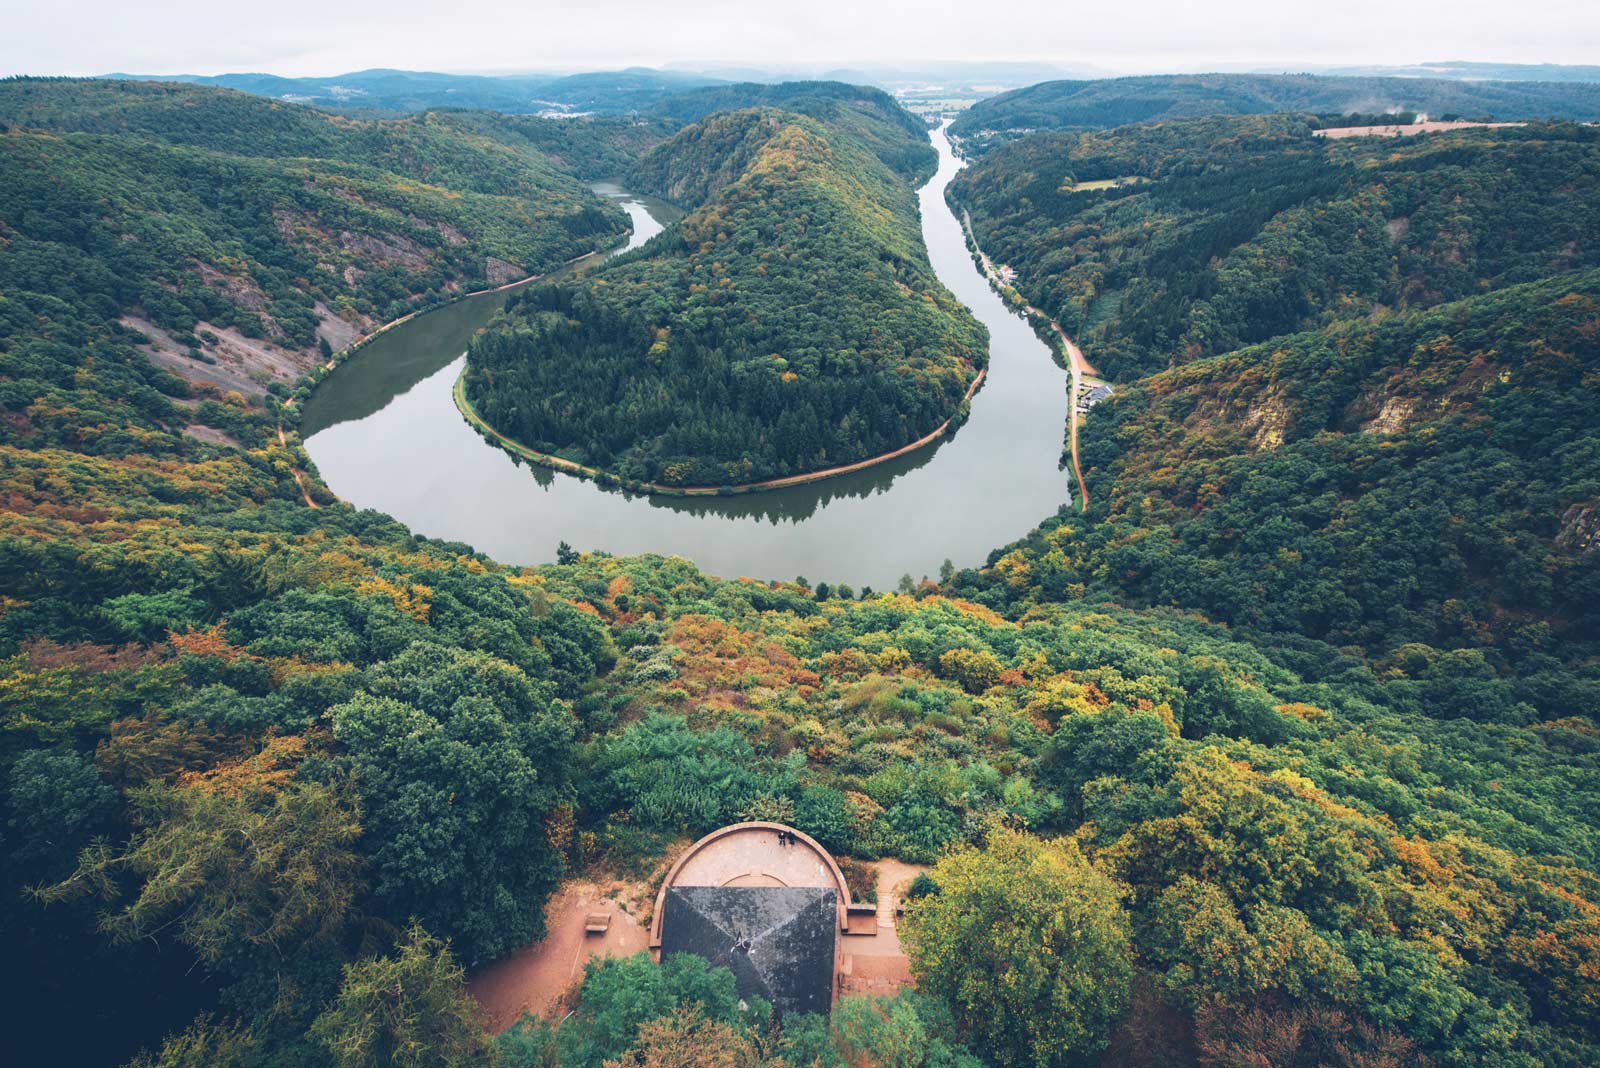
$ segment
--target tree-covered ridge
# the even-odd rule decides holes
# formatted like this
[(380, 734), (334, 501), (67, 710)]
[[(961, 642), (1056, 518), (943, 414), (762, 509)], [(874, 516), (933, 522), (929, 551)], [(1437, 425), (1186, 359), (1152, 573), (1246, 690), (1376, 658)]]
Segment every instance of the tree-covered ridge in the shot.
[(954, 415), (987, 355), (982, 329), (940, 284), (927, 263), (913, 191), (853, 138), (805, 117), (769, 110), (721, 113), (681, 132), (643, 159), (633, 175), (643, 188), (700, 205), (667, 234), (568, 287), (532, 290), (514, 297), (499, 320), (472, 343), (465, 385), (468, 399), (489, 423), (523, 445), (601, 468), (628, 480), (693, 486), (740, 484), (847, 464), (898, 448), (935, 430)]
[(558, 120), (472, 111), (439, 109), (428, 113), (437, 122), (484, 135), (500, 143), (532, 150), (578, 177), (586, 180), (614, 178), (627, 174), (640, 158), (678, 130), (682, 124), (666, 118), (603, 116), (570, 117)]
[(630, 68), (561, 75), (539, 74), (479, 75), (385, 69), (372, 69), (319, 77), (287, 77), (258, 73), (231, 73), (212, 76), (155, 77), (133, 74), (109, 74), (108, 79), (128, 81), (178, 81), (230, 89), (355, 115), (363, 112), (413, 113), (442, 107), (482, 109), (508, 114), (557, 113), (631, 114), (648, 109), (662, 98), (687, 89), (720, 83), (720, 79), (679, 71)]
[[(1600, 263), (1600, 131), (1572, 125), (1474, 131), (1403, 140), (1314, 138), (1302, 117), (1276, 116), (1133, 126), (1103, 133), (1034, 135), (989, 154), (951, 183), (951, 199), (970, 210), (975, 232), (986, 253), (1018, 270), (1017, 286), (1028, 299), (1057, 318), (1105, 373), (1126, 378), (1341, 319), (1435, 304)], [(1130, 176), (1146, 180), (1111, 189), (1078, 187), (1083, 183)]]
[(977, 102), (957, 118), (952, 128), (957, 137), (982, 139), (981, 132), (1108, 128), (1128, 124), (1220, 115), (1243, 115), (1294, 112), (1335, 115), (1352, 113), (1425, 112), (1435, 118), (1448, 115), (1504, 120), (1557, 119), (1592, 121), (1600, 118), (1600, 86), (1590, 83), (1475, 81), (1400, 77), (1244, 74), (1182, 74), (1074, 81), (1049, 81), (1002, 93)]
[(928, 142), (923, 121), (901, 107), (891, 95), (879, 89), (831, 81), (799, 81), (774, 84), (743, 83), (686, 90), (663, 99), (652, 112), (683, 124), (695, 123), (719, 111), (768, 107), (811, 117), (854, 138), (875, 154), (886, 166), (915, 183), (929, 178), (937, 167), (937, 155)]
[(1424, 312), (1336, 325), (1173, 369), (1125, 389), (1090, 416), (1079, 441), (1091, 490), (1088, 514), (1050, 523), (1004, 556), (985, 574), (994, 591), (1025, 602), (1091, 593), (1129, 603), (1186, 605), (1256, 633), (1298, 634), (1366, 650), (1396, 678), (1415, 688), (1414, 707), (1431, 714), (1500, 722), (1551, 719), (1600, 707), (1600, 555), (1596, 506), (1600, 499), (1600, 434), (1594, 418), (1596, 376), (1600, 374), (1600, 273), (1593, 271), (1515, 287)]
[(314, 349), (320, 336), (341, 344), (364, 329), (452, 291), (477, 288), (549, 268), (621, 237), (626, 218), (527, 144), (506, 143), (450, 117), (425, 116), (401, 122), (353, 122), (228, 91), (150, 83), (12, 80), (0, 83), (0, 111), (8, 126), (0, 141), (0, 287), (13, 302), (45, 296), (69, 302), (91, 317), (131, 314), (170, 333), (185, 377), (206, 378), (206, 366), (183, 364), (181, 352), (215, 354), (218, 330), (231, 329), (291, 352)]

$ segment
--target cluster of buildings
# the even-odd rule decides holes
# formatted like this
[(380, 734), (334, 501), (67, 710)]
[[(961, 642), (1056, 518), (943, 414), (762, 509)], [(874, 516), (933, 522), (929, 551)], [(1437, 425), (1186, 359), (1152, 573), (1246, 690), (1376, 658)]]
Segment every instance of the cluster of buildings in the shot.
[(1113, 386), (1102, 383), (1090, 386), (1086, 389), (1080, 390), (1076, 403), (1077, 410), (1080, 415), (1086, 413), (1096, 404), (1112, 396), (1114, 392)]

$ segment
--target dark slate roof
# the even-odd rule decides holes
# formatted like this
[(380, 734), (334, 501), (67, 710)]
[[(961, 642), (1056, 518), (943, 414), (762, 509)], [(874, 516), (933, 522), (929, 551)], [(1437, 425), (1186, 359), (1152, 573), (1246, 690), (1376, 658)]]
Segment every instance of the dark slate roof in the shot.
[(835, 942), (838, 932), (837, 893), (831, 888), (781, 887), (690, 887), (670, 887), (665, 895), (661, 942), (661, 959), (678, 952), (691, 952), (733, 972), (741, 998), (761, 997), (771, 1003), (776, 1013), (830, 1011), (834, 974)]

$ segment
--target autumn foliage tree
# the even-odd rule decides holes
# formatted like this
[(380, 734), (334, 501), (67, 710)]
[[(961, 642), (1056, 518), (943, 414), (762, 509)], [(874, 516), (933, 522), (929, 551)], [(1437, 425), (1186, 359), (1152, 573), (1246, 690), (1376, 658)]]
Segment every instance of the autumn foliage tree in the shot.
[(326, 1050), (336, 1068), (465, 1068), (486, 1064), (494, 1049), (480, 1022), (479, 1008), (463, 988), (463, 973), (444, 942), (413, 926), (392, 955), (367, 959), (346, 966), (338, 995), (312, 1025), (309, 1035)]
[(1019, 832), (1003, 831), (992, 834), (985, 849), (963, 848), (942, 859), (930, 872), (940, 890), (909, 903), (902, 931), (919, 989), (942, 997), (950, 1003), (961, 1031), (979, 1052), (1009, 1065), (1055, 1068), (1086, 1062), (1106, 1044), (1108, 1031), (1127, 1003), (1133, 970), (1129, 923), (1117, 884), (1090, 864), (1071, 840), (1047, 841)]

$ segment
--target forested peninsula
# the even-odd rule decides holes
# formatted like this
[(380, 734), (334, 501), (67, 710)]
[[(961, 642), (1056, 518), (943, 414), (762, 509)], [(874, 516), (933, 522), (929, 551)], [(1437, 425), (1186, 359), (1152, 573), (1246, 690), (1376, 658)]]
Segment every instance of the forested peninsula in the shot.
[(646, 155), (631, 172), (630, 183), (691, 209), (671, 232), (574, 283), (533, 289), (517, 296), (470, 350), (463, 392), (475, 411), (500, 433), (533, 450), (604, 470), (626, 483), (698, 487), (739, 485), (853, 464), (921, 439), (956, 416), (987, 357), (984, 330), (938, 281), (927, 260), (913, 187), (878, 154), (915, 173), (931, 153), (922, 132), (878, 121), (825, 121), (771, 108), (741, 108), (698, 121)]

